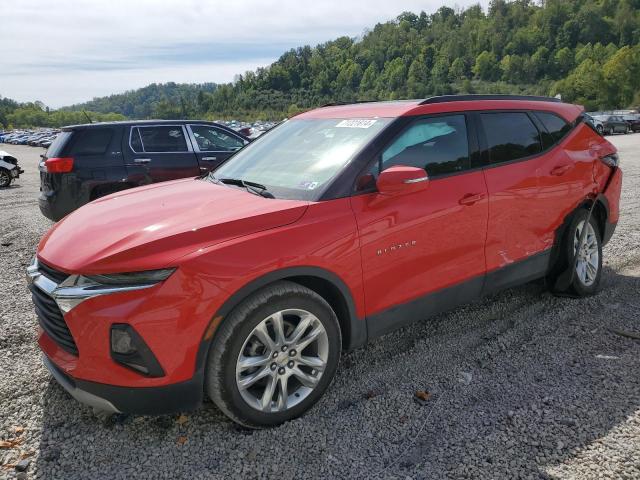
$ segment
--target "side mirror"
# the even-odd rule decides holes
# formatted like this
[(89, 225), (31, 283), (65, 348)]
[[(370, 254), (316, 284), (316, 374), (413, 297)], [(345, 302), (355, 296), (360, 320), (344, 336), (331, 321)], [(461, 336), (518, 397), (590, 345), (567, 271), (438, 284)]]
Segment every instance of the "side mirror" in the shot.
[(376, 184), (377, 189), (381, 195), (401, 195), (425, 190), (429, 184), (427, 175), (424, 169), (399, 165), (391, 167), (381, 172), (378, 177)]

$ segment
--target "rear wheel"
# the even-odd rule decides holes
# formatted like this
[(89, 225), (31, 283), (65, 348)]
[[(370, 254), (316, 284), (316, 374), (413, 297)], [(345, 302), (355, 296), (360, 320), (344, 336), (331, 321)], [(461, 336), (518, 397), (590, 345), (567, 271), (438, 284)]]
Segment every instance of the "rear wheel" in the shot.
[(597, 130), (600, 135), (604, 135), (605, 133), (603, 128), (602, 125), (597, 125), (596, 128)]
[(9, 171), (3, 168), (1, 169), (0, 170), (0, 188), (4, 188), (9, 187), (12, 182), (12, 177)]
[(249, 297), (231, 312), (217, 331), (209, 353), (206, 376), (206, 389), (213, 402), (228, 416), (237, 423), (254, 428), (274, 426), (303, 414), (320, 398), (330, 383), (337, 367), (341, 348), (341, 335), (336, 315), (324, 299), (311, 290), (292, 282), (282, 281), (267, 287)]
[[(586, 296), (594, 294), (599, 286), (602, 270), (602, 250), (601, 235), (596, 220), (593, 214), (587, 222), (588, 211), (580, 210), (573, 218), (565, 234), (561, 248), (561, 254), (555, 269), (556, 274), (550, 275), (548, 280), (555, 293), (566, 294), (578, 296)], [(573, 269), (572, 280), (565, 285), (557, 285), (558, 279), (565, 275), (569, 278), (567, 269)], [(586, 233), (581, 243), (581, 234), (586, 227)]]

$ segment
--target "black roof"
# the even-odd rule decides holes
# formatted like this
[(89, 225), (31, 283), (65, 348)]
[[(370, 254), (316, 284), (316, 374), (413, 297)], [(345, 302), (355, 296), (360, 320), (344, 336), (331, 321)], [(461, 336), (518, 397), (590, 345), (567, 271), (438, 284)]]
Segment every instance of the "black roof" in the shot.
[(465, 94), (463, 95), (449, 95), (435, 96), (424, 100), (419, 104), (421, 105), (461, 101), (488, 100), (514, 100), (537, 101), (561, 103), (561, 99), (543, 96), (524, 95), (478, 94)]

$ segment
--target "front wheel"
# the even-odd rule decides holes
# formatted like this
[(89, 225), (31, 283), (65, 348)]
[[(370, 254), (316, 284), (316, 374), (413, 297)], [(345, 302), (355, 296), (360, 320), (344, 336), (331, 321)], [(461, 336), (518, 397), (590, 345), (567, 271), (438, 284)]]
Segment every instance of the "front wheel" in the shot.
[(600, 135), (604, 135), (605, 133), (603, 127), (600, 125), (598, 125), (597, 124), (596, 129)]
[(341, 335), (337, 317), (328, 303), (312, 290), (292, 282), (282, 281), (266, 287), (247, 298), (229, 314), (216, 333), (208, 356), (206, 378), (206, 391), (215, 404), (231, 419), (245, 426), (255, 428), (274, 426), (297, 417), (311, 408), (329, 386), (338, 364), (341, 348)]
[(9, 171), (5, 169), (0, 169), (0, 188), (5, 188), (10, 186), (12, 182), (13, 179)]

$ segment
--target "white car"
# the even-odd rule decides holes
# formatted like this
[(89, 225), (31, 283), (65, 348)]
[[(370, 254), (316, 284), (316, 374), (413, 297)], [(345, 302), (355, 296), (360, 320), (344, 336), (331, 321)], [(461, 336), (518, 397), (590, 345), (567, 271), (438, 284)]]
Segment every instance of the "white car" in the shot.
[(25, 171), (19, 167), (18, 164), (17, 158), (4, 151), (0, 151), (0, 188), (4, 188), (9, 187), (14, 180), (18, 178), (21, 173)]

